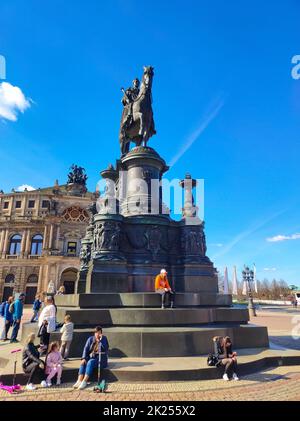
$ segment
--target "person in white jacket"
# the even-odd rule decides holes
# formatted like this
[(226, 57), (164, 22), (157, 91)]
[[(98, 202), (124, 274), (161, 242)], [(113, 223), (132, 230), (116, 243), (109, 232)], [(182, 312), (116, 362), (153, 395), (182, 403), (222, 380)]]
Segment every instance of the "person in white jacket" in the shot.
[(52, 296), (45, 297), (45, 306), (40, 314), (38, 321), (39, 331), (40, 342), (42, 347), (44, 351), (47, 351), (49, 344), (50, 337), (50, 333), (56, 331), (56, 310)]
[(62, 356), (63, 359), (67, 361), (69, 353), (71, 343), (73, 338), (74, 324), (72, 323), (70, 315), (66, 315), (64, 319), (64, 323), (60, 331), (62, 333), (61, 340), (61, 345), (60, 352)]

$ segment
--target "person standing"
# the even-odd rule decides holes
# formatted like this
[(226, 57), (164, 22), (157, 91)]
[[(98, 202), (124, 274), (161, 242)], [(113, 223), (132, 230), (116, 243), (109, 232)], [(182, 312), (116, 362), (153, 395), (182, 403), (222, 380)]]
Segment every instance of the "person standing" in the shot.
[(172, 290), (169, 283), (167, 276), (167, 272), (165, 269), (161, 269), (160, 274), (157, 275), (155, 279), (155, 292), (160, 294), (162, 299), (161, 304), (161, 308), (164, 309), (166, 304), (166, 298), (168, 295), (170, 303), (170, 307), (173, 308), (174, 306), (174, 297), (175, 293)]
[(40, 310), (42, 303), (40, 299), (40, 295), (38, 293), (35, 298), (35, 300), (33, 304), (33, 315), (31, 319), (31, 323), (34, 322), (36, 322), (38, 319), (38, 314)]
[(13, 302), (10, 306), (9, 310), (10, 312), (13, 305), (13, 329), (10, 342), (13, 343), (18, 342), (17, 338), (19, 329), (21, 324), (21, 320), (23, 315), (23, 309), (25, 298), (25, 293), (21, 293), (18, 299)]
[(7, 341), (8, 339), (8, 334), (9, 330), (13, 323), (13, 312), (12, 314), (9, 310), (10, 306), (13, 302), (13, 296), (10, 296), (5, 304), (4, 311), (4, 328), (2, 333), (1, 338), (3, 341)]
[(55, 306), (53, 302), (53, 297), (47, 296), (45, 299), (45, 306), (40, 314), (38, 321), (39, 331), (40, 342), (44, 352), (48, 349), (50, 337), (50, 333), (55, 331), (56, 327), (56, 310)]
[(60, 332), (62, 333), (61, 340), (61, 346), (60, 350), (63, 360), (67, 360), (69, 353), (71, 343), (73, 338), (74, 324), (72, 323), (70, 315), (66, 315), (64, 320), (64, 324), (61, 329)]

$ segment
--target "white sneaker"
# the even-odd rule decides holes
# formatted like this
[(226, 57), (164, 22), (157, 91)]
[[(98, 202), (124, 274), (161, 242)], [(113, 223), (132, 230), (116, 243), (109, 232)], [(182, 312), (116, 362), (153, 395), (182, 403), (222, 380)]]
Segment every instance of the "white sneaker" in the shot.
[(29, 391), (32, 391), (36, 389), (36, 387), (31, 383), (30, 383), (26, 385), (25, 389)]
[(47, 383), (44, 379), (41, 383), (41, 385), (44, 389), (45, 388), (47, 387)]
[(228, 381), (229, 381), (229, 378), (227, 374), (225, 373), (223, 376), (223, 380)]
[(51, 387), (52, 385), (51, 379), (50, 381), (45, 382), (47, 383), (47, 387)]
[(74, 389), (76, 389), (81, 385), (82, 381), (81, 380), (77, 380), (77, 381), (73, 386)]
[(78, 388), (78, 390), (82, 390), (86, 388), (87, 386), (87, 382), (84, 380), (83, 380)]
[(57, 380), (56, 383), (57, 386), (61, 385), (61, 380)]
[(233, 373), (232, 379), (236, 381), (239, 381), (239, 378), (236, 373)]

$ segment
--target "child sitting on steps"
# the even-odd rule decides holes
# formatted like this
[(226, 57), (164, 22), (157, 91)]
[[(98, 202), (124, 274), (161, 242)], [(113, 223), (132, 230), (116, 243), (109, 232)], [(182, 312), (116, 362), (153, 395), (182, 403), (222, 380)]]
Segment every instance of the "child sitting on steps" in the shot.
[(62, 357), (60, 352), (59, 351), (59, 346), (58, 342), (52, 342), (49, 347), (48, 356), (47, 354), (46, 363), (46, 367), (45, 372), (47, 376), (46, 383), (49, 388), (52, 384), (51, 380), (57, 373), (57, 378), (56, 385), (60, 385), (61, 383), (62, 367)]

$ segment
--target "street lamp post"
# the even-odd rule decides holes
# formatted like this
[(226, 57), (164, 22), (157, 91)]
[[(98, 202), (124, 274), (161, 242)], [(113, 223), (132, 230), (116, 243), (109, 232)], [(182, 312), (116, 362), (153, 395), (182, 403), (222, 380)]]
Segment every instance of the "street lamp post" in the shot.
[(251, 284), (254, 280), (254, 271), (245, 266), (244, 270), (242, 272), (243, 277), (243, 281), (247, 283), (248, 287), (248, 309), (252, 311), (252, 315), (257, 317), (256, 312), (255, 305), (254, 305), (252, 293)]

